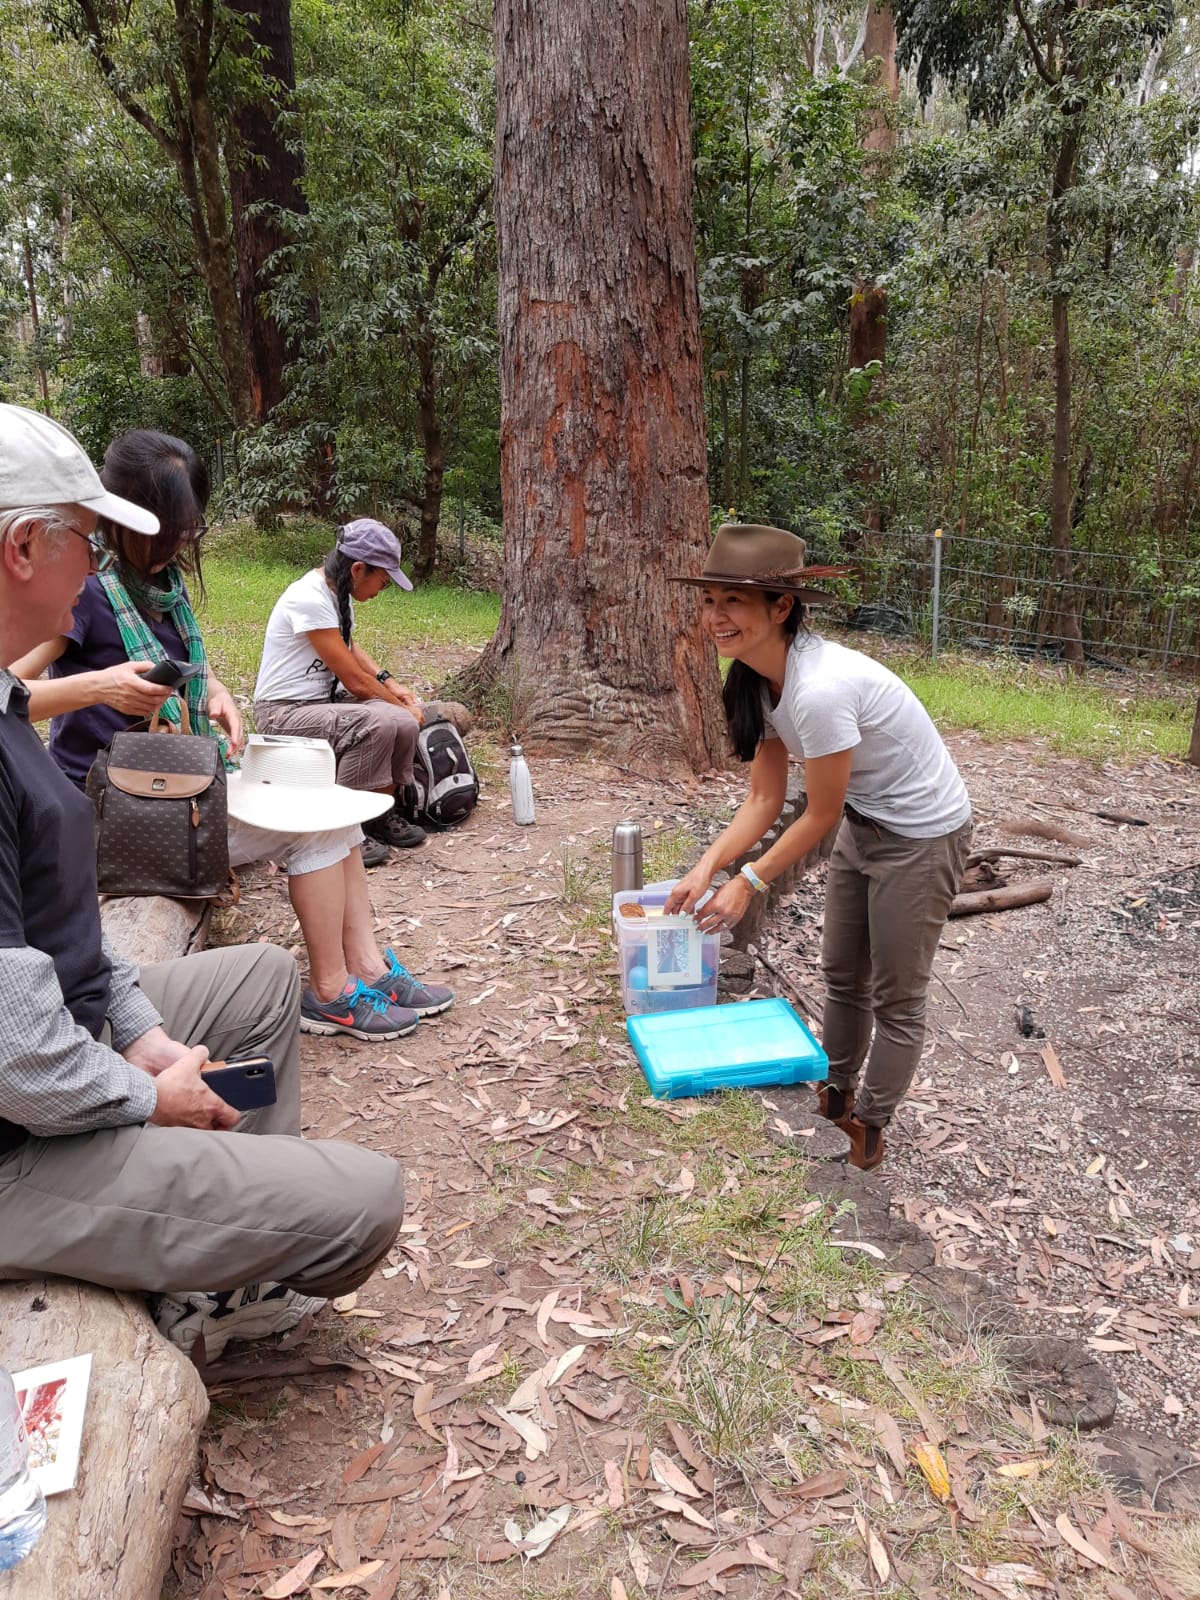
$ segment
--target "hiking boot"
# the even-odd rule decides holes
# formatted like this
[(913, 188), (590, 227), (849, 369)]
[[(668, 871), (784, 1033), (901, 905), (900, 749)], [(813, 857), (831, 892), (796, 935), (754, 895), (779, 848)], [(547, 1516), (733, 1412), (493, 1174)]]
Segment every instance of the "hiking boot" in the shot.
[(386, 864), (390, 857), (390, 851), (387, 845), (380, 840), (367, 837), (360, 847), (365, 869), (369, 869)]
[(323, 1002), (309, 989), (302, 993), (300, 1027), (302, 1032), (320, 1035), (346, 1035), (370, 1042), (394, 1040), (412, 1033), (418, 1025), (419, 1019), (415, 1011), (394, 1005), (388, 996), (351, 976), (340, 997), (329, 1003)]
[(454, 999), (452, 990), (444, 985), (428, 984), (416, 979), (399, 960), (390, 946), (384, 953), (389, 966), (385, 973), (373, 981), (372, 987), (384, 994), (393, 1005), (409, 1009), (421, 1017), (433, 1016), (446, 1011), (452, 1006)]
[(847, 1121), (853, 1109), (854, 1095), (853, 1090), (846, 1090), (832, 1084), (824, 1083), (817, 1086), (818, 1111), (820, 1115), (845, 1131)]
[(230, 1340), (252, 1341), (293, 1329), (307, 1314), (316, 1312), (327, 1303), (323, 1299), (305, 1296), (276, 1283), (266, 1282), (231, 1291), (213, 1292), (195, 1291), (151, 1297), (150, 1309), (157, 1327), (171, 1343), (190, 1356), (199, 1339), (205, 1362), (217, 1360)]
[(861, 1170), (872, 1170), (882, 1162), (884, 1154), (883, 1129), (861, 1122), (851, 1114), (842, 1125), (850, 1140), (850, 1147), (847, 1157), (849, 1164)]
[(405, 849), (420, 847), (425, 841), (426, 831), (415, 823), (407, 821), (394, 808), (380, 817), (369, 820), (362, 825), (365, 833), (371, 838), (392, 847)]

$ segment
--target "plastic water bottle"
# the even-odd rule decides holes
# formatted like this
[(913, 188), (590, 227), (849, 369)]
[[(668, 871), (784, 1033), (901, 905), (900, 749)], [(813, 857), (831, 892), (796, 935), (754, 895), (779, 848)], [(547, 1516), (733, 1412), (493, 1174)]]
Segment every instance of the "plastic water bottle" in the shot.
[(520, 743), (514, 739), (511, 745), (509, 778), (514, 820), (518, 825), (532, 825), (535, 820), (535, 805), (531, 778)]
[(12, 1378), (5, 1368), (0, 1367), (0, 1572), (13, 1568), (33, 1549), (45, 1529), (47, 1513), (44, 1495), (29, 1470), (29, 1448)]

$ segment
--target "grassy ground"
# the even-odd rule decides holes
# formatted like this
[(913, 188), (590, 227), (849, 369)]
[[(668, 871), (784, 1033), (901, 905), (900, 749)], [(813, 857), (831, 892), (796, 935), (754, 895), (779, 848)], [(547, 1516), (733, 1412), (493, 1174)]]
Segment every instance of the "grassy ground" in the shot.
[[(1138, 683), (1077, 681), (1041, 665), (945, 655), (935, 667), (925, 656), (888, 655), (889, 664), (907, 681), (943, 728), (975, 728), (987, 739), (1042, 738), (1054, 751), (1097, 759), (1131, 760), (1144, 755), (1183, 756), (1187, 750), (1195, 704), (1194, 689), (1148, 679), (1139, 692)], [(282, 589), (323, 557), (332, 537), (326, 525), (300, 522), (266, 535), (243, 523), (215, 535), (206, 554), (207, 597), (201, 613), (208, 646), (219, 671), (236, 690), (249, 694), (257, 672), (263, 627)], [(377, 658), (408, 672), (430, 647), (480, 649), (492, 635), (500, 613), (496, 595), (452, 586), (430, 586), (408, 594), (392, 588), (358, 611), (357, 631), (363, 645)]]
[(987, 662), (950, 656), (935, 665), (921, 657), (889, 663), (913, 689), (939, 724), (949, 728), (974, 728), (991, 740), (1040, 737), (1058, 752), (1097, 759), (1131, 759), (1146, 755), (1183, 756), (1187, 751), (1195, 706), (1195, 689), (1152, 692), (1137, 692), (1136, 687), (1057, 679), (1044, 668), (1021, 663)]

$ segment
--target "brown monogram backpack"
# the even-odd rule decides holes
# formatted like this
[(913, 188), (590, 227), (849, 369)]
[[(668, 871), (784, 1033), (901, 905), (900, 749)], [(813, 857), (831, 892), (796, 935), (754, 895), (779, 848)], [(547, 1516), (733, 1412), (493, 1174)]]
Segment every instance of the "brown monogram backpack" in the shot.
[(98, 753), (86, 781), (86, 791), (96, 810), (98, 888), (103, 895), (215, 898), (226, 889), (229, 871), (226, 775), (216, 739), (191, 734), (185, 704), (181, 732), (160, 727), (157, 713), (148, 732), (124, 731), (114, 736), (107, 750)]

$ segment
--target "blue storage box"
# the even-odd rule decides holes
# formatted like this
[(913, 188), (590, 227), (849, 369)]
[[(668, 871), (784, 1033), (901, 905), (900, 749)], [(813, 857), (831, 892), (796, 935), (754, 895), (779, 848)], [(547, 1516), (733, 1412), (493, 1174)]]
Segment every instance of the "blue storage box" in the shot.
[(719, 1090), (824, 1080), (828, 1071), (828, 1056), (790, 1004), (777, 997), (721, 1006), (626, 1017), (627, 1031), (651, 1090), (657, 1097), (678, 1098), (699, 1095)]

